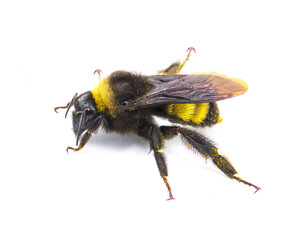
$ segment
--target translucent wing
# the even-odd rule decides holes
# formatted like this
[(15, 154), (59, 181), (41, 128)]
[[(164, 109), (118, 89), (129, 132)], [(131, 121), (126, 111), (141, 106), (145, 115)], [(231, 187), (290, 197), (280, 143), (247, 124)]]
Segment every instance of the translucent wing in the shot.
[(233, 97), (242, 94), (247, 91), (247, 84), (242, 80), (234, 78), (230, 78), (220, 74), (214, 73), (195, 73), (197, 74), (185, 75), (181, 74), (169, 75), (153, 75), (148, 77), (148, 81), (155, 86), (154, 88), (145, 94), (135, 99), (130, 101), (125, 104), (124, 108), (133, 109), (144, 107), (151, 107), (179, 103), (196, 103), (213, 102)]

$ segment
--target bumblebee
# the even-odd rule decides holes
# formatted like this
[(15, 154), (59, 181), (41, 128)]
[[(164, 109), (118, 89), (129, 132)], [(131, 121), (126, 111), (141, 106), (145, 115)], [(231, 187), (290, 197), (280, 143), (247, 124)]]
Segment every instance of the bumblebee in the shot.
[[(102, 128), (109, 132), (116, 132), (122, 134), (133, 133), (147, 140), (154, 155), (160, 174), (169, 192), (169, 200), (174, 199), (167, 177), (168, 173), (165, 156), (162, 151), (164, 144), (164, 140), (180, 135), (186, 145), (205, 158), (210, 158), (221, 171), (230, 178), (254, 188), (258, 191), (259, 187), (236, 176), (237, 172), (226, 157), (219, 154), (217, 148), (212, 141), (199, 133), (183, 126), (202, 127), (210, 127), (222, 121), (216, 101), (225, 99), (240, 95), (247, 91), (247, 84), (239, 79), (231, 78), (215, 73), (179, 74), (181, 70), (188, 60), (194, 48), (190, 47), (186, 59), (181, 62), (175, 62), (165, 69), (160, 71), (155, 75), (147, 76), (125, 71), (117, 71), (104, 78), (101, 77), (101, 71), (97, 70), (93, 73), (98, 73), (100, 79), (98, 85), (93, 89), (79, 95), (76, 93), (68, 104), (54, 109), (56, 111), (61, 108), (67, 109), (65, 118), (73, 105), (72, 121), (73, 129), (76, 136), (76, 148), (68, 146), (66, 150), (79, 151), (84, 147), (93, 133)], [(168, 120), (174, 125), (168, 126), (158, 126), (154, 120), (154, 115)]]

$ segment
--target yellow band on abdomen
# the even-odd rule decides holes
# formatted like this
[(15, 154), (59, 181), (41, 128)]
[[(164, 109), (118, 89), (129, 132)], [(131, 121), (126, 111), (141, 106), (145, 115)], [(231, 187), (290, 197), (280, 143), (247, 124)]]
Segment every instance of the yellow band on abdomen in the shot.
[(174, 116), (188, 122), (189, 121), (193, 122), (197, 124), (201, 124), (203, 122), (207, 115), (209, 110), (209, 103), (201, 103), (195, 104), (191, 103), (193, 104), (172, 104), (168, 105), (167, 110), (168, 115), (173, 116)]

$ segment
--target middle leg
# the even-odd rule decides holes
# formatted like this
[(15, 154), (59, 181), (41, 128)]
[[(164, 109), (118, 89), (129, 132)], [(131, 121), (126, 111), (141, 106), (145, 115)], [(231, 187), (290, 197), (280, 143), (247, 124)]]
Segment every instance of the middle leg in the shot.
[(159, 127), (153, 124), (154, 125), (150, 125), (143, 127), (139, 133), (139, 135), (146, 138), (150, 143), (150, 149), (154, 151), (154, 155), (160, 174), (160, 175), (164, 182), (168, 190), (169, 194), (169, 199), (167, 200), (171, 200), (175, 198), (173, 196), (172, 194), (170, 185), (167, 178), (168, 174), (168, 171), (165, 157), (163, 153), (162, 154), (163, 142), (163, 136), (161, 132), (160, 131)]

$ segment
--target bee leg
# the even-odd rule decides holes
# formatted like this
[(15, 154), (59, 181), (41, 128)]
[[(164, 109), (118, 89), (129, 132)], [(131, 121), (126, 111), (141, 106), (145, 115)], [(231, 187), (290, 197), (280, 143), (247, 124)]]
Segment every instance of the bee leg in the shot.
[(59, 112), (56, 110), (60, 109), (64, 109), (68, 108), (68, 107), (70, 103), (71, 102), (67, 103), (67, 105), (63, 106), (59, 106), (54, 108), (54, 110), (57, 114)]
[(168, 174), (168, 171), (166, 162), (165, 157), (161, 150), (163, 147), (163, 136), (159, 129), (156, 125), (152, 125), (145, 128), (140, 132), (140, 135), (144, 137), (149, 140), (151, 149), (152, 150), (154, 151), (154, 155), (160, 174), (168, 190), (169, 194), (169, 199), (167, 200), (171, 200), (175, 198), (173, 196), (172, 194), (170, 185), (167, 178)]
[(71, 101), (66, 104), (68, 105), (64, 106), (55, 107), (54, 110), (57, 114), (58, 113), (57, 110), (60, 109), (66, 109), (67, 107), (67, 110), (65, 114), (65, 118), (66, 118), (69, 110), (74, 104), (78, 95), (78, 93), (75, 93)]
[(171, 200), (176, 199), (173, 196), (170, 185), (167, 178), (168, 174), (166, 162), (165, 158), (163, 154), (160, 150), (154, 150), (154, 154), (156, 162), (157, 163), (160, 174), (168, 190), (169, 194), (169, 199), (166, 200)]
[(73, 150), (75, 152), (81, 150), (83, 148), (90, 138), (93, 132), (92, 130), (88, 130), (82, 137), (79, 144), (77, 148), (75, 148), (68, 146), (66, 150), (67, 154), (68, 152), (68, 150)]
[(182, 127), (174, 126), (160, 126), (160, 130), (162, 134), (164, 139), (170, 139), (178, 135), (179, 129)]
[[(85, 132), (86, 133), (80, 132), (79, 134), (79, 128), (76, 135), (77, 139), (76, 140), (76, 146), (78, 145), (78, 146), (79, 147), (75, 148), (68, 146), (66, 150), (68, 153), (68, 150), (78, 151), (82, 149), (88, 141), (93, 133), (95, 133), (100, 126), (102, 121), (102, 116), (100, 115), (95, 118), (90, 126)], [(80, 135), (81, 137), (82, 135), (80, 142), (79, 141)], [(79, 142), (79, 146), (78, 143), (78, 141)]]
[(180, 72), (189, 59), (190, 56), (192, 51), (194, 51), (196, 54), (196, 50), (192, 47), (190, 47), (187, 49), (188, 53), (186, 58), (180, 65), (178, 74)]
[(261, 188), (236, 176), (237, 172), (226, 157), (223, 156), (218, 153), (218, 149), (207, 139), (205, 137), (194, 131), (176, 126), (161, 126), (160, 129), (162, 134), (165, 139), (169, 139), (177, 135), (180, 133), (183, 138), (184, 142), (189, 147), (194, 149), (204, 157), (207, 158), (211, 158), (214, 164), (225, 174), (229, 177), (249, 186), (256, 188), (256, 192), (261, 189)]
[(196, 132), (188, 129), (183, 128), (179, 128), (181, 129), (178, 129), (179, 133), (181, 134), (183, 138), (185, 143), (191, 148), (195, 149), (198, 152), (204, 157), (207, 158), (211, 158), (214, 164), (226, 175), (232, 179), (234, 179), (242, 183), (255, 188), (256, 192), (261, 189), (261, 188), (236, 176), (237, 172), (226, 157), (223, 156), (218, 153), (218, 149), (207, 139), (203, 136)]
[(172, 63), (169, 67), (163, 70), (158, 71), (157, 74), (159, 75), (163, 75), (176, 74), (180, 72), (180, 68), (181, 64), (178, 60), (177, 62)]
[(180, 73), (180, 72), (189, 59), (190, 56), (192, 51), (196, 52), (194, 48), (192, 47), (190, 47), (187, 49), (188, 53), (186, 58), (182, 63), (178, 61), (174, 63), (173, 63), (167, 68), (158, 72), (159, 75), (163, 75), (176, 74)]
[(163, 137), (158, 127), (154, 126), (151, 127), (150, 140), (150, 144), (151, 148), (154, 152), (155, 159), (161, 176), (168, 190), (169, 194), (169, 199), (167, 200), (171, 200), (174, 199), (173, 194), (172, 196), (171, 188), (167, 179), (168, 173), (168, 171), (165, 158), (161, 150), (163, 147)]
[(99, 77), (100, 79), (101, 77), (102, 70), (100, 69), (96, 69), (93, 74), (95, 75), (97, 73)]

